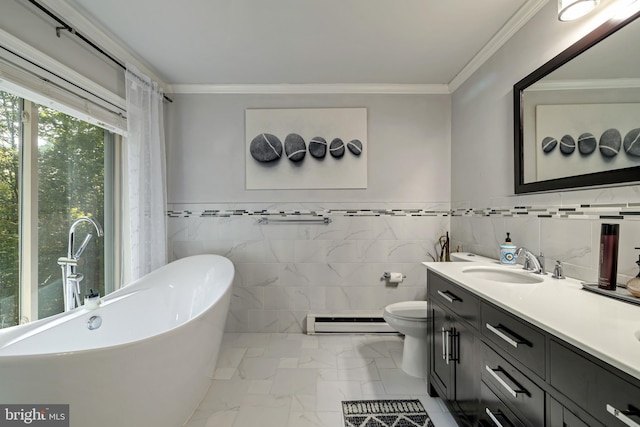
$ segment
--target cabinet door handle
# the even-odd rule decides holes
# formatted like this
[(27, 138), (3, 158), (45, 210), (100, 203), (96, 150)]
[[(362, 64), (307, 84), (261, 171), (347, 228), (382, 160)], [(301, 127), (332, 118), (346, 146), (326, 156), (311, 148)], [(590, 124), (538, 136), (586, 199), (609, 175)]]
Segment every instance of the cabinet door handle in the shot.
[(517, 348), (521, 344), (528, 344), (528, 342), (521, 339), (514, 334), (505, 327), (501, 325), (494, 326), (486, 322), (486, 327), (492, 332), (515, 348)]
[(460, 300), (460, 298), (459, 298), (450, 292), (448, 291), (444, 291), (438, 290), (437, 293), (443, 298), (450, 303), (453, 303)]
[(447, 330), (445, 332), (445, 351), (446, 355), (445, 360), (446, 360), (446, 364), (449, 365), (450, 359), (450, 332), (451, 331)]
[(518, 384), (513, 381), (516, 387), (511, 387), (505, 380), (498, 375), (498, 372), (504, 372), (502, 368), (498, 367), (499, 368), (494, 369), (486, 365), (485, 367), (487, 371), (505, 390), (515, 398), (517, 398), (519, 394), (527, 394), (529, 393)]
[(609, 404), (607, 404), (606, 407), (607, 411), (613, 415), (623, 423), (628, 426), (633, 427), (640, 427), (640, 425), (626, 415), (640, 415), (640, 411), (635, 410), (629, 411), (621, 411)]
[(489, 417), (496, 427), (505, 427), (505, 424), (501, 423), (498, 419), (498, 417), (504, 418), (504, 422), (505, 422), (507, 426), (513, 426), (499, 410), (495, 415), (487, 406), (485, 410), (486, 413)]
[(443, 360), (446, 360), (447, 358), (446, 347), (446, 334), (445, 329), (446, 328), (442, 327), (441, 335), (442, 339), (442, 356)]

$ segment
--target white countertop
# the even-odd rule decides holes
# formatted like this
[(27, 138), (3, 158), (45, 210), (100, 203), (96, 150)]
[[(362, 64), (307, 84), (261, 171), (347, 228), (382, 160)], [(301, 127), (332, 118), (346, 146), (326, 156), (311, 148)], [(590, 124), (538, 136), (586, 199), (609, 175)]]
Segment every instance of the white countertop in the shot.
[[(543, 276), (543, 282), (535, 284), (512, 284), (490, 281), (471, 277), (462, 271), (471, 265), (467, 262), (451, 262), (447, 263), (423, 262), (427, 268), (449, 279), (464, 288), (542, 329), (633, 376), (640, 379), (640, 342), (635, 334), (640, 328), (640, 306), (617, 300), (583, 290), (580, 281), (569, 278), (561, 280), (553, 279), (550, 274)], [(498, 261), (478, 256), (473, 258), (473, 266), (485, 265), (522, 271), (522, 266), (501, 266)]]

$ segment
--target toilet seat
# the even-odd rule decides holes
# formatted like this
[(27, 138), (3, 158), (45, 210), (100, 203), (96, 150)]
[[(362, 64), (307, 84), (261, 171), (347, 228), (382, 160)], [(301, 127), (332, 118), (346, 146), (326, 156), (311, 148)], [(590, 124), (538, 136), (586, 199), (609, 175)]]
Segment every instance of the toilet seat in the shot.
[(427, 301), (407, 301), (391, 304), (385, 307), (385, 312), (389, 315), (396, 318), (416, 321), (427, 320), (428, 316), (428, 310)]

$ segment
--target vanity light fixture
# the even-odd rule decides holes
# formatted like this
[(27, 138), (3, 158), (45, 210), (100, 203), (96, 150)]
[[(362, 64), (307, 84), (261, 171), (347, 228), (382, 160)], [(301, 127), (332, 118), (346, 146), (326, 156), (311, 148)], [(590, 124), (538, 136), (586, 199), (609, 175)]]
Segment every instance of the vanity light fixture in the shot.
[(587, 14), (596, 8), (600, 2), (600, 0), (558, 0), (558, 19), (561, 21), (568, 21), (577, 19)]

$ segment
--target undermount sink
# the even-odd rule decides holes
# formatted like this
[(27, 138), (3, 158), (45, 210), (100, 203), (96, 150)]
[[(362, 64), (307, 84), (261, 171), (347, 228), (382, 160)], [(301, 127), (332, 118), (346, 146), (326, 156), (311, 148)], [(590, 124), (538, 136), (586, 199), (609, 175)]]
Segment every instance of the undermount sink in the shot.
[(511, 270), (504, 268), (490, 267), (477, 266), (473, 267), (469, 267), (462, 270), (463, 273), (475, 278), (497, 282), (517, 284), (534, 284), (543, 282), (543, 278), (532, 273)]

